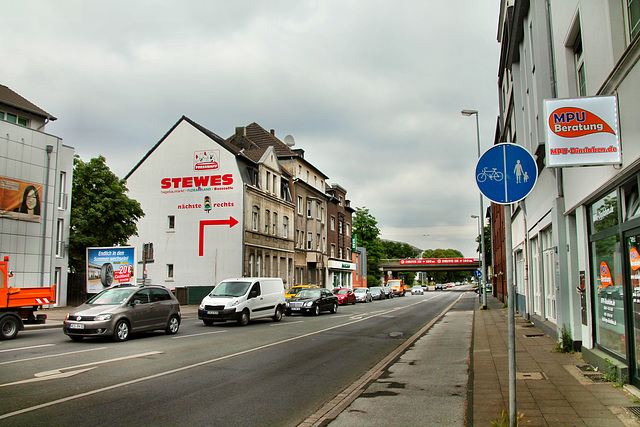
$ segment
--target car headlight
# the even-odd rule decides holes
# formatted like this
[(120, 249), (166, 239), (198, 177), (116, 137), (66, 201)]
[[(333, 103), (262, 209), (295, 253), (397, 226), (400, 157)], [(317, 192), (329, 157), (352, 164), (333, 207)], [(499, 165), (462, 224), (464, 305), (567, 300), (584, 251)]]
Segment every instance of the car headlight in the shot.
[(290, 302), (288, 301), (286, 301), (286, 307), (290, 307)]
[(204, 310), (205, 306), (204, 302), (201, 302), (200, 306), (199, 304), (199, 309), (202, 310)]
[(113, 315), (111, 314), (103, 314), (96, 316), (94, 320), (97, 321), (104, 321), (112, 319)]
[(227, 306), (231, 307), (234, 307), (238, 305), (239, 304), (239, 300), (236, 300), (232, 302)]
[(313, 301), (308, 301), (310, 302), (306, 302), (303, 304), (305, 307), (309, 307), (313, 306)]

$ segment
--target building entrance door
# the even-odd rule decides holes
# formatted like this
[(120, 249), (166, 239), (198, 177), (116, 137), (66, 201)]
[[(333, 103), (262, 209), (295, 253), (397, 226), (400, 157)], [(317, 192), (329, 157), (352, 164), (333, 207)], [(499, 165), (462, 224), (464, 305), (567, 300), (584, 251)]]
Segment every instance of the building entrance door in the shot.
[(630, 344), (629, 353), (630, 373), (632, 376), (632, 383), (636, 385), (640, 385), (640, 366), (638, 357), (640, 352), (640, 229), (637, 229), (625, 234), (626, 248), (626, 257), (628, 261), (626, 270), (629, 280), (632, 309), (630, 315), (631, 328), (628, 328), (630, 335), (629, 340)]

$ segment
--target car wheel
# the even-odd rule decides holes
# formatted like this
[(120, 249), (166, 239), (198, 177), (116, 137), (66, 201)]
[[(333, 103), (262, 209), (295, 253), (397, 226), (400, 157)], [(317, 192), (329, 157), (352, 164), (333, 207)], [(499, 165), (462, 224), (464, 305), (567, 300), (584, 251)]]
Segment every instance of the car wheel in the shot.
[(243, 310), (240, 314), (237, 320), (237, 322), (240, 326), (244, 326), (248, 325), (250, 318), (249, 314), (247, 310)]
[(69, 336), (70, 339), (74, 341), (82, 341), (83, 339), (83, 337), (81, 336)]
[(207, 326), (212, 326), (214, 323), (214, 321), (209, 319), (203, 319), (203, 323)]
[(338, 309), (338, 304), (336, 303), (334, 303), (330, 312), (333, 314), (337, 313)]
[(18, 334), (19, 328), (19, 323), (17, 319), (11, 315), (9, 315), (0, 320), (0, 339), (4, 340), (13, 339)]
[(178, 332), (180, 324), (178, 317), (174, 315), (170, 318), (167, 326), (165, 330), (166, 335), (167, 334), (175, 334)]
[(130, 330), (129, 324), (125, 320), (121, 320), (119, 321), (118, 321), (115, 327), (114, 335), (113, 336), (113, 340), (116, 341), (122, 342), (127, 340), (129, 336)]
[(313, 315), (318, 316), (320, 313), (320, 309), (319, 305), (316, 305), (313, 310)]
[(283, 315), (282, 313), (282, 309), (281, 307), (277, 307), (275, 311), (275, 313), (273, 317), (272, 316), (273, 321), (277, 322), (281, 320)]

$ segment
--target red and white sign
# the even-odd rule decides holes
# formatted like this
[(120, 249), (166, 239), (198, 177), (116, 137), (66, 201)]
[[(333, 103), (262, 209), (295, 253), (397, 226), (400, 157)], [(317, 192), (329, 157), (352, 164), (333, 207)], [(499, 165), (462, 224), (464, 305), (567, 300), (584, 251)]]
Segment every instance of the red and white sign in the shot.
[(209, 170), (216, 170), (220, 168), (220, 154), (219, 150), (202, 150), (194, 152), (194, 171)]
[(471, 258), (452, 258), (448, 259), (402, 259), (398, 262), (402, 265), (424, 265), (453, 264), (470, 264), (475, 262), (475, 260)]
[(601, 96), (597, 97), (586, 97), (574, 99), (551, 99), (545, 100), (547, 167), (553, 167), (620, 164), (622, 160), (618, 121), (618, 108), (616, 96)]

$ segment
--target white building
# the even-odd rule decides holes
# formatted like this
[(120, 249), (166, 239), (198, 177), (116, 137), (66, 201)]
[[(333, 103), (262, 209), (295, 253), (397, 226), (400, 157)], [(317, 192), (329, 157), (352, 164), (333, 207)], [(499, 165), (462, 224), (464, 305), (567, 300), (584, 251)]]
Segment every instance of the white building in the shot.
[[(539, 171), (536, 187), (523, 202), (511, 206), (513, 254), (515, 283), (517, 290), (517, 310), (551, 333), (560, 337), (563, 329), (569, 330), (573, 341), (581, 345), (583, 359), (605, 368), (605, 359), (613, 360), (633, 384), (640, 385), (640, 372), (637, 353), (640, 348), (640, 278), (637, 260), (640, 241), (639, 183), (640, 179), (640, 122), (637, 117), (640, 89), (640, 68), (635, 66), (640, 56), (640, 42), (637, 36), (640, 18), (637, 2), (630, 0), (609, 1), (553, 0), (538, 2), (508, 0), (501, 2), (498, 39), (502, 46), (499, 75), (500, 107), (501, 114), (496, 141), (522, 144), (536, 159)], [(550, 167), (545, 100), (582, 98), (613, 95), (617, 100), (619, 123), (612, 123), (622, 143), (622, 162), (614, 165)]]
[(9, 287), (48, 287), (56, 284), (57, 305), (66, 305), (67, 297), (68, 246), (74, 149), (63, 144), (61, 138), (45, 133), (45, 125), (56, 118), (5, 86), (0, 84), (0, 165), (0, 256), (9, 256), (9, 268), (13, 273), (13, 277), (9, 278)]

